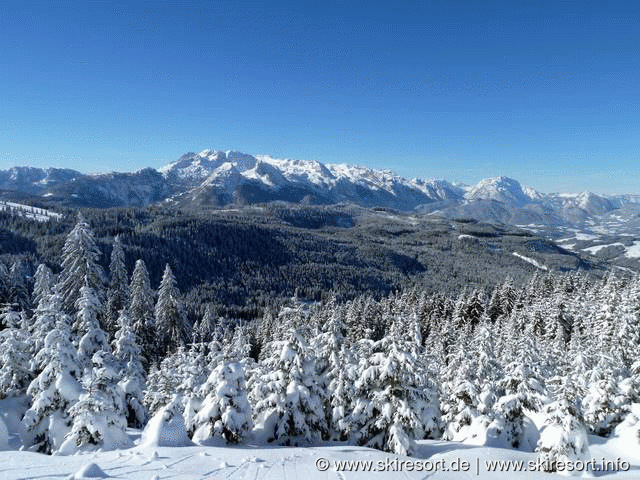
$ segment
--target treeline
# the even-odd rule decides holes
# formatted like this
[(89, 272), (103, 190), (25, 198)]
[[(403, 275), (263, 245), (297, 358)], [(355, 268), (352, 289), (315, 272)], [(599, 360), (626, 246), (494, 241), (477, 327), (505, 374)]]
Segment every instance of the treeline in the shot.
[[(334, 296), (341, 302), (366, 293), (379, 299), (418, 284), (426, 290), (456, 295), (469, 283), (488, 290), (508, 275), (521, 284), (535, 267), (523, 261), (515, 261), (511, 252), (518, 251), (534, 257), (544, 251), (544, 264), (553, 269), (592, 269), (577, 256), (563, 252), (551, 243), (524, 233), (475, 222), (450, 221), (397, 215), (392, 212), (377, 212), (351, 207), (315, 207), (266, 205), (235, 210), (187, 211), (166, 207), (86, 210), (82, 213), (93, 228), (100, 255), (97, 262), (104, 270), (108, 269), (114, 237), (120, 236), (127, 268), (130, 273), (139, 259), (144, 260), (152, 285), (158, 285), (168, 262), (185, 296), (185, 313), (191, 323), (197, 321), (210, 306), (218, 315), (249, 320), (296, 294), (301, 298), (326, 301)], [(55, 274), (60, 273), (61, 253), (66, 236), (76, 223), (75, 212), (68, 212), (64, 219), (47, 222), (34, 222), (0, 213), (0, 261), (9, 269), (19, 256), (32, 275), (40, 262), (47, 264)], [(459, 236), (477, 239), (473, 241), (460, 240)]]

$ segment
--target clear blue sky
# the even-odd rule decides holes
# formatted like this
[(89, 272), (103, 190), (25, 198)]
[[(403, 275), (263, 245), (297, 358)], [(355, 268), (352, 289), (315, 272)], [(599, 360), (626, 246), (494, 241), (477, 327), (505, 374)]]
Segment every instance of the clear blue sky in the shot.
[(393, 169), (403, 176), (436, 177), (470, 182), (503, 173), (543, 191), (578, 190), (640, 192), (640, 2), (483, 2), (479, 1), (355, 2), (257, 1), (219, 2), (35, 2), (4, 0), (0, 5), (0, 169), (19, 164), (66, 166), (86, 171), (129, 170), (168, 163), (187, 151), (214, 148)]

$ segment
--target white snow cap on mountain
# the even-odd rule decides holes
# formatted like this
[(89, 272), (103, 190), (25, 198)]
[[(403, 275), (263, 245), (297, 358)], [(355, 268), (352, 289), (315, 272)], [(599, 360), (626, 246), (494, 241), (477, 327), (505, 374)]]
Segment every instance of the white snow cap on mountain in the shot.
[(475, 185), (468, 188), (465, 197), (469, 200), (493, 200), (498, 201), (512, 205), (523, 205), (539, 199), (543, 196), (532, 188), (524, 187), (517, 181), (508, 177), (500, 176), (482, 180)]

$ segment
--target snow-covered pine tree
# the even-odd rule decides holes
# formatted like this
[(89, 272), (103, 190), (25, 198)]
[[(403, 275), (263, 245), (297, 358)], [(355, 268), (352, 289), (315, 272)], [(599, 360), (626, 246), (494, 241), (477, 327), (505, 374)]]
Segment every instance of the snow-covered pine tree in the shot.
[(112, 339), (119, 326), (118, 319), (121, 311), (129, 306), (129, 293), (128, 274), (125, 259), (124, 251), (120, 236), (115, 236), (109, 268), (110, 274), (110, 285), (107, 294), (107, 299), (105, 317), (105, 329)]
[(146, 375), (141, 360), (141, 350), (138, 344), (138, 340), (132, 328), (131, 320), (126, 311), (122, 310), (118, 320), (119, 328), (112, 343), (115, 357), (120, 364), (119, 385), (124, 394), (124, 402), (126, 413), (127, 423), (130, 427), (141, 428), (146, 423), (148, 416), (144, 403), (144, 392), (146, 388)]
[(608, 436), (618, 424), (622, 422), (628, 411), (629, 406), (625, 401), (625, 397), (619, 388), (619, 378), (611, 358), (603, 354), (594, 368), (590, 373), (587, 388), (587, 392), (582, 403), (582, 411), (584, 422), (592, 433), (602, 436)]
[(42, 301), (50, 296), (53, 292), (53, 274), (50, 268), (46, 264), (40, 263), (37, 268), (34, 277), (34, 285), (32, 297), (32, 304), (37, 307), (40, 303)]
[(415, 440), (439, 433), (439, 421), (440, 413), (437, 403), (437, 397), (430, 379), (426, 378), (424, 365), (411, 352), (414, 345), (412, 339), (403, 336), (405, 322), (400, 318), (395, 318), (389, 334), (373, 345), (373, 353), (363, 360), (360, 366), (360, 373), (355, 385), (356, 395), (352, 415), (352, 430), (354, 440), (359, 444), (403, 455), (409, 455), (415, 450)]
[(493, 415), (494, 419), (488, 427), (486, 435), (486, 445), (502, 448), (512, 448), (530, 452), (535, 450), (540, 436), (538, 430), (533, 422), (525, 413), (520, 396), (513, 394), (502, 396), (496, 403), (493, 408)]
[[(469, 330), (471, 326), (467, 326), (465, 330), (461, 331), (457, 340), (452, 346), (446, 364), (442, 365), (440, 374), (441, 382), (441, 401), (442, 421), (444, 425), (444, 431), (443, 438), (447, 440), (465, 440), (469, 434), (467, 427), (471, 426), (474, 421), (482, 415), (478, 410), (481, 403), (481, 393), (476, 375), (478, 370), (477, 358), (469, 340), (470, 335)], [(486, 402), (492, 400), (487, 397)]]
[(331, 379), (328, 387), (330, 398), (330, 404), (328, 407), (328, 419), (329, 437), (335, 440), (347, 440), (351, 431), (351, 412), (355, 394), (354, 391), (354, 385), (357, 378), (357, 366), (355, 362), (353, 354), (345, 341), (337, 357), (337, 361), (331, 361), (335, 367), (329, 377)]
[(101, 304), (95, 292), (91, 287), (83, 286), (81, 289), (80, 296), (75, 304), (78, 311), (77, 318), (74, 328), (82, 336), (78, 344), (78, 358), (80, 362), (86, 369), (91, 370), (92, 366), (92, 359), (95, 353), (99, 351), (110, 351), (106, 333), (102, 329), (98, 321), (98, 315), (101, 310)]
[(200, 347), (198, 343), (188, 350), (180, 346), (176, 352), (164, 358), (159, 367), (152, 367), (147, 379), (147, 389), (145, 393), (144, 403), (152, 417), (159, 410), (170, 402), (174, 395), (178, 395), (185, 406), (192, 397), (200, 397), (199, 390), (206, 380), (210, 371), (207, 367), (207, 359), (204, 352)]
[(111, 450), (131, 447), (132, 443), (126, 432), (127, 425), (121, 390), (117, 386), (119, 376), (114, 358), (110, 352), (104, 351), (97, 351), (92, 358), (92, 373), (85, 377), (84, 384), (85, 390), (78, 400), (69, 410), (72, 423), (72, 428), (66, 436), (57, 453), (67, 455), (80, 451)]
[(196, 327), (194, 324), (193, 338), (195, 343), (208, 343), (212, 341), (214, 332), (216, 330), (217, 320), (214, 313), (214, 307), (210, 304), (206, 304), (204, 315)]
[(241, 443), (250, 432), (252, 427), (252, 411), (248, 400), (243, 367), (238, 361), (227, 361), (215, 367), (201, 391), (206, 395), (198, 412), (187, 427), (194, 441), (201, 443), (212, 437), (220, 436), (230, 443)]
[(505, 395), (517, 395), (523, 408), (534, 411), (539, 411), (546, 402), (547, 391), (546, 391), (544, 379), (548, 377), (543, 360), (532, 332), (532, 325), (528, 324), (525, 333), (521, 335), (515, 334), (514, 348), (511, 352), (509, 361), (504, 370), (504, 377), (499, 381), (499, 386)]
[(186, 324), (186, 319), (180, 301), (180, 294), (176, 284), (176, 280), (168, 263), (165, 268), (158, 292), (158, 299), (155, 309), (155, 314), (158, 337), (157, 338), (157, 348), (161, 355), (175, 352), (179, 346), (185, 346), (190, 336), (189, 329)]
[(8, 328), (0, 332), (0, 399), (10, 396), (17, 396), (26, 393), (26, 389), (33, 377), (29, 367), (29, 363), (31, 355), (28, 344), (28, 337), (21, 329), (15, 328)]
[(295, 445), (319, 440), (327, 434), (326, 418), (323, 409), (326, 393), (322, 389), (315, 370), (314, 355), (303, 332), (303, 327), (290, 329), (286, 340), (274, 340), (266, 348), (265, 359), (263, 363), (263, 380), (255, 384), (252, 396), (255, 401), (254, 411), (256, 428), (261, 431), (267, 441), (288, 445)]
[(104, 282), (104, 275), (98, 262), (101, 254), (97, 246), (94, 234), (89, 225), (80, 215), (78, 222), (67, 236), (62, 252), (62, 268), (56, 288), (61, 297), (61, 306), (68, 314), (73, 312), (77, 301), (80, 296), (80, 289), (84, 286), (92, 288), (99, 297), (103, 294)]
[(12, 303), (18, 306), (21, 311), (30, 308), (31, 299), (29, 283), (29, 269), (25, 262), (21, 259), (20, 259), (12, 263), (9, 273), (9, 295)]
[(154, 308), (154, 293), (151, 287), (148, 272), (145, 263), (140, 259), (136, 261), (130, 286), (130, 303), (128, 311), (130, 318), (131, 316), (133, 331), (141, 342), (140, 346), (142, 350), (142, 360), (143, 364), (146, 368), (158, 358), (155, 348), (155, 320), (153, 316)]
[(557, 396), (555, 401), (545, 407), (544, 411), (546, 418), (537, 449), (539, 459), (543, 462), (545, 471), (553, 472), (557, 471), (558, 462), (576, 461), (580, 460), (584, 461), (589, 455), (587, 432), (582, 424), (577, 406), (578, 399), (574, 381), (571, 376), (567, 376)]
[(25, 414), (22, 421), (25, 429), (24, 440), (25, 447), (43, 453), (51, 453), (58, 449), (70, 427), (68, 412), (69, 408), (77, 401), (82, 391), (81, 386), (77, 379), (82, 370), (77, 360), (77, 353), (71, 341), (70, 329), (65, 320), (66, 316), (60, 316), (56, 325), (47, 335), (43, 347), (36, 356), (37, 367), (40, 371), (39, 375), (32, 381), (27, 390), (27, 394), (32, 398), (32, 404)]
[[(70, 324), (71, 320), (66, 314), (61, 311), (60, 304), (60, 297), (56, 293), (44, 298), (39, 302), (38, 306), (33, 315), (31, 324), (29, 328), (29, 345), (32, 356), (35, 357), (44, 346), (46, 336), (52, 331), (59, 322)], [(38, 374), (37, 366), (32, 365), (32, 370)]]

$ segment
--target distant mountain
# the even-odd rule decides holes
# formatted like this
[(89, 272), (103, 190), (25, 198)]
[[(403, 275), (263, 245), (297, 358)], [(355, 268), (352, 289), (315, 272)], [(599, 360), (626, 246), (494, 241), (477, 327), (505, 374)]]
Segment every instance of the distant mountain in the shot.
[(8, 170), (0, 171), (0, 191), (6, 191), (24, 194), (40, 194), (47, 191), (50, 187), (82, 177), (82, 173), (69, 169), (47, 168), (46, 169), (30, 167), (14, 167)]
[(463, 189), (443, 180), (406, 180), (389, 171), (346, 165), (328, 165), (315, 161), (278, 159), (268, 156), (252, 156), (233, 151), (225, 152), (206, 150), (199, 153), (189, 153), (159, 170), (180, 193), (173, 199), (183, 205), (222, 205), (230, 203), (250, 203), (276, 201), (283, 201), (299, 203), (328, 204), (348, 202), (369, 207), (386, 207), (409, 211), (422, 204), (445, 200), (460, 200), (463, 196)]
[(190, 152), (158, 170), (150, 168), (131, 173), (113, 173), (97, 175), (87, 175), (72, 170), (17, 167), (0, 172), (0, 195), (3, 199), (24, 201), (30, 196), (36, 198), (40, 204), (90, 207), (143, 206), (165, 201), (183, 208), (196, 208), (234, 204), (240, 205), (275, 201), (324, 205), (351, 203), (366, 207), (377, 207), (419, 212), (450, 218), (468, 218), (522, 226), (567, 227), (597, 222), (597, 218), (619, 210), (640, 209), (638, 198), (629, 195), (603, 196), (587, 192), (576, 194), (543, 194), (506, 177), (489, 178), (472, 185), (455, 184), (444, 180), (405, 179), (390, 171), (343, 164), (325, 164), (315, 161), (279, 159), (268, 156), (254, 156), (234, 151), (205, 150), (199, 153)]

